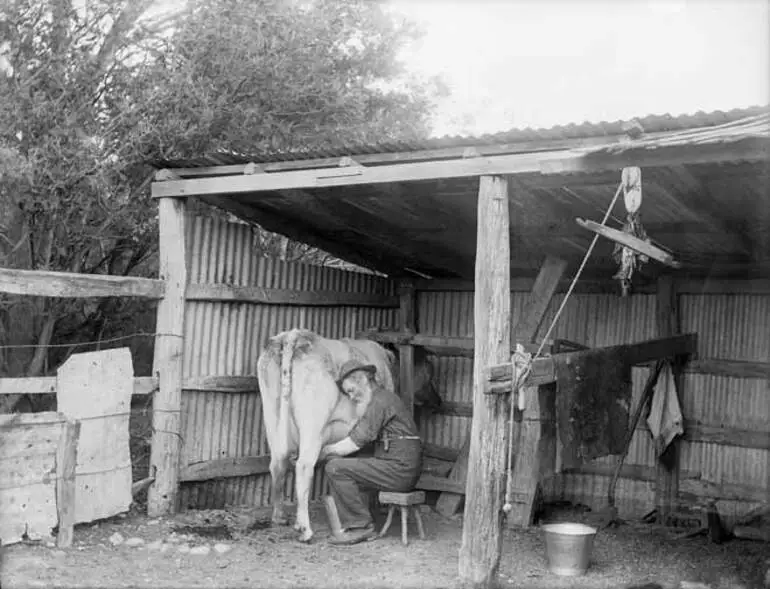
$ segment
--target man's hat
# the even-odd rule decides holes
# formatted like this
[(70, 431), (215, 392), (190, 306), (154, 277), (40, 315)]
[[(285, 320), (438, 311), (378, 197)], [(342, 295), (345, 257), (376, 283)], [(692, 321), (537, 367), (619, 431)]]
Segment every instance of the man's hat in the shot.
[(354, 372), (361, 370), (368, 372), (373, 375), (376, 373), (376, 367), (371, 364), (365, 364), (358, 360), (354, 359), (350, 359), (342, 365), (340, 372), (340, 376), (337, 382), (338, 387), (342, 388), (342, 383), (348, 376)]

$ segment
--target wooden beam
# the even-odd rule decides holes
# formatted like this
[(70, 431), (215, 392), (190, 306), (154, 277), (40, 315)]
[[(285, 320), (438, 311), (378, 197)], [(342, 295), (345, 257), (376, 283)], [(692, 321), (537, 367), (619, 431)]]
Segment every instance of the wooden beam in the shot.
[[(400, 391), (401, 397), (411, 415), (414, 415), (414, 384), (415, 380), (414, 369), (414, 348), (410, 345), (399, 345), (399, 369)], [(416, 318), (416, 293), (411, 281), (401, 281), (399, 288), (400, 305), (399, 309), (400, 327), (402, 331), (415, 333), (417, 329)]]
[[(655, 501), (658, 522), (667, 525), (670, 519), (678, 496), (680, 460), (678, 440), (674, 439), (668, 451), (671, 463), (669, 467), (665, 466), (660, 460), (656, 460), (656, 472)], [(657, 333), (659, 337), (670, 337), (679, 334), (679, 319), (678, 300), (673, 278), (669, 275), (662, 275), (658, 280), (658, 290), (656, 298), (656, 321)], [(677, 381), (677, 386), (681, 386), (681, 374), (677, 373), (673, 376)], [(681, 405), (681, 399), (677, 399)]]
[(0, 268), (0, 293), (20, 295), (65, 298), (118, 297), (138, 297), (152, 299), (159, 299), (163, 297), (165, 284), (161, 280), (130, 276), (120, 276), (29, 270), (23, 270)]
[(455, 462), (459, 456), (460, 450), (458, 449), (448, 447), (430, 443), (423, 443), (423, 452), (424, 456), (450, 462)]
[(601, 225), (593, 221), (576, 218), (578, 224), (612, 241), (620, 244), (661, 263), (674, 268), (678, 268), (682, 265), (673, 258), (671, 254), (643, 240), (622, 231), (617, 230), (610, 227)]
[[(480, 181), (477, 219), (476, 290), (474, 300), (474, 327), (475, 331), (473, 397), (475, 409), (472, 424), (466, 482), (465, 509), (459, 561), (460, 581), (477, 588), (490, 588), (495, 585), (502, 549), (502, 510), (504, 479), (497, 474), (505, 470), (506, 446), (499, 441), (506, 439), (508, 398), (500, 396), (490, 396), (483, 394), (486, 383), (485, 367), (509, 358), (511, 346), (509, 203), (506, 179), (499, 177), (483, 176)], [(472, 163), (483, 158), (465, 160)]]
[[(656, 481), (657, 473), (656, 467), (636, 464), (624, 464), (621, 468), (619, 477), (625, 479), (651, 483)], [(613, 476), (615, 466), (611, 464), (595, 462), (590, 462), (579, 466), (570, 468), (565, 468), (562, 472), (565, 474), (572, 474), (594, 476), (605, 476), (609, 477)], [(680, 474), (680, 479), (699, 479), (702, 473), (698, 471), (682, 471)]]
[(329, 291), (307, 291), (249, 286), (235, 286), (224, 284), (188, 284), (186, 291), (186, 301), (222, 301), (265, 304), (314, 306), (346, 306), (396, 308), (399, 304), (399, 298), (394, 296), (364, 293)]
[(523, 311), (521, 317), (515, 326), (512, 337), (512, 345), (519, 341), (523, 343), (530, 343), (534, 341), (538, 329), (544, 317), (545, 313), (565, 271), (567, 263), (563, 260), (551, 256), (547, 256), (532, 287), (530, 301)]
[[(697, 351), (697, 334), (687, 334), (673, 337), (649, 340), (635, 344), (631, 344), (564, 353), (560, 357), (590, 354), (598, 350), (611, 350), (615, 352), (623, 352), (629, 365), (642, 365), (661, 358), (692, 354)], [(487, 370), (489, 384), (486, 392), (496, 394), (510, 392), (512, 372), (512, 367), (509, 363), (489, 366)], [(540, 385), (554, 382), (555, 378), (552, 360), (548, 358), (539, 358), (533, 361), (530, 375), (525, 384), (530, 385)]]
[(625, 167), (634, 166), (643, 168), (703, 164), (723, 163), (727, 161), (767, 161), (770, 157), (770, 144), (766, 139), (752, 138), (740, 141), (670, 146), (659, 146), (649, 150), (643, 146), (635, 147), (631, 145), (621, 152), (611, 153), (607, 150), (598, 151), (582, 155), (571, 154), (564, 156), (556, 155), (543, 161), (540, 169), (543, 174), (558, 174), (591, 173), (621, 169)]
[(428, 474), (422, 474), (415, 486), (415, 489), (430, 491), (450, 492), (454, 494), (461, 494), (465, 492), (465, 483), (451, 479)]
[(219, 459), (203, 461), (190, 464), (181, 469), (179, 476), (179, 482), (197, 482), (216, 479), (264, 474), (269, 472), (270, 455), (262, 455)]
[(56, 506), (58, 518), (58, 530), (56, 543), (58, 548), (68, 548), (72, 545), (76, 515), (76, 493), (77, 487), (76, 483), (77, 451), (79, 441), (81, 425), (80, 421), (65, 420), (62, 425), (62, 432), (57, 446), (56, 469)]
[[(764, 279), (743, 279), (737, 280), (717, 279), (706, 277), (702, 279), (676, 279), (676, 289), (678, 294), (770, 294), (770, 280)], [(472, 292), (474, 287), (472, 281), (456, 279), (419, 279), (415, 281), (415, 290), (429, 292)], [(574, 293), (593, 293), (616, 292), (618, 287), (611, 281), (581, 281), (575, 286)], [(518, 277), (511, 280), (511, 292), (530, 292), (534, 283), (535, 279), (526, 277)], [(634, 293), (647, 294), (653, 294), (657, 292), (656, 284), (645, 284), (634, 288)], [(559, 283), (556, 293), (563, 293), (567, 291), (570, 281), (564, 280)]]
[[(258, 393), (257, 376), (214, 376), (196, 376), (183, 378), (182, 389), (189, 391), (207, 391), (229, 393)], [(0, 395), (13, 394), (52, 394), (56, 392), (57, 384), (57, 377), (25, 377), (21, 378), (0, 378)], [(154, 393), (158, 387), (158, 377), (134, 377), (134, 396), (146, 396)]]
[[(626, 138), (624, 134), (588, 138), (523, 141), (518, 141), (499, 144), (485, 144), (403, 152), (360, 154), (351, 154), (359, 165), (376, 165), (451, 159), (463, 158), (468, 149), (473, 149), (480, 156), (487, 156), (574, 149), (618, 143)], [(340, 157), (297, 159), (275, 162), (267, 162), (259, 164), (263, 172), (271, 173), (285, 171), (330, 168), (339, 167)], [(251, 164), (235, 164), (171, 169), (178, 176), (184, 178), (241, 174)], [(660, 134), (648, 134), (647, 138)]]
[(730, 377), (741, 378), (747, 378), (770, 379), (770, 362), (753, 362), (718, 359), (701, 359), (699, 360), (690, 360), (684, 367), (685, 372), (703, 374), (707, 374)]
[[(541, 163), (547, 156), (541, 153), (522, 153), (518, 154), (413, 163), (401, 163), (371, 167), (357, 167), (311, 170), (304, 170), (248, 175), (239, 175), (158, 182), (152, 182), (152, 198), (252, 194), (267, 191), (376, 184), (395, 182), (408, 182), (480, 176), (495, 174), (533, 173), (541, 170)], [(567, 152), (554, 152), (563, 157), (568, 157)]]
[(159, 387), (153, 398), (152, 438), (150, 464), (150, 474), (156, 478), (148, 491), (148, 515), (152, 517), (175, 513), (177, 506), (178, 480), (180, 461), (182, 372), (185, 305), (185, 292), (187, 280), (185, 235), (186, 217), (186, 200), (164, 198), (159, 201), (159, 274), (166, 284), (165, 297), (158, 303), (156, 329), (157, 334), (153, 364), (153, 373), (157, 375)]

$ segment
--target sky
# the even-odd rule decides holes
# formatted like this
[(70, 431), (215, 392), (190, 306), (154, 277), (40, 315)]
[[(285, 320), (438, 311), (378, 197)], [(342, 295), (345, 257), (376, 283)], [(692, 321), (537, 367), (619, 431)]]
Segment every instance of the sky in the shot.
[(432, 134), (479, 134), (519, 128), (624, 119), (651, 114), (681, 114), (770, 104), (770, 13), (768, 0), (530, 0), (390, 0), (395, 9), (423, 25), (425, 37), (404, 56), (411, 72), (443, 75), (453, 95), (440, 106)]

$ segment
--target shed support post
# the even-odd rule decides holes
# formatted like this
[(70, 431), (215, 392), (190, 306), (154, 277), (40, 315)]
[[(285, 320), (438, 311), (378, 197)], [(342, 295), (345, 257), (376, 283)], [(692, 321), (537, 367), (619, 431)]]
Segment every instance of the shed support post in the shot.
[(166, 282), (165, 294), (158, 304), (156, 324), (156, 336), (153, 365), (153, 372), (158, 378), (159, 388), (153, 399), (153, 430), (151, 450), (151, 476), (155, 476), (155, 482), (148, 488), (148, 514), (152, 517), (174, 513), (177, 507), (177, 498), (181, 443), (181, 402), (185, 291), (187, 280), (185, 241), (186, 209), (186, 199), (162, 198), (159, 202), (159, 277)]
[[(656, 474), (655, 499), (658, 523), (667, 525), (671, 519), (673, 507), (677, 504), (679, 488), (679, 439), (674, 439), (666, 452), (670, 460), (670, 469), (658, 458), (656, 462)], [(658, 337), (671, 337), (679, 334), (678, 298), (673, 278), (669, 275), (662, 275), (657, 282), (656, 307), (656, 318)], [(681, 386), (679, 363), (675, 357), (674, 367), (675, 371), (674, 377), (677, 381), (677, 386)]]
[(477, 246), (475, 274), (474, 317), (475, 342), (474, 355), (473, 400), (474, 410), (471, 427), (462, 542), (459, 558), (459, 574), (462, 581), (475, 587), (493, 587), (498, 570), (502, 546), (502, 507), (505, 484), (505, 469), (507, 428), (506, 424), (512, 395), (484, 395), (487, 367), (510, 359), (511, 344), (509, 206), (507, 180), (498, 176), (482, 176), (479, 183)]
[[(400, 395), (410, 412), (414, 416), (414, 347), (410, 344), (399, 346), (400, 378)], [(416, 334), (415, 293), (414, 284), (410, 281), (402, 281), (399, 285), (400, 306), (399, 311), (401, 332)]]

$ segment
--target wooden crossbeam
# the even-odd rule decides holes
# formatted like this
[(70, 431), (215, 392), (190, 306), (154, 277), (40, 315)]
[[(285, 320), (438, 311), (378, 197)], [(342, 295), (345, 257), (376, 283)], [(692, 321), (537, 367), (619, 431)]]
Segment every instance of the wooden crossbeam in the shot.
[[(654, 339), (634, 344), (630, 344), (565, 353), (559, 356), (571, 356), (575, 358), (600, 350), (619, 353), (624, 352), (627, 362), (631, 365), (642, 365), (661, 358), (689, 355), (695, 353), (697, 349), (697, 334), (686, 334), (673, 337)], [(487, 393), (494, 394), (507, 393), (511, 392), (512, 364), (508, 363), (495, 365), (487, 367), (488, 383)], [(541, 385), (556, 381), (552, 358), (539, 358), (533, 361), (531, 371), (525, 386)]]
[(131, 276), (122, 276), (87, 274), (48, 271), (26, 270), (0, 268), (0, 293), (61, 298), (118, 297), (139, 297), (153, 299), (160, 299), (164, 296), (165, 284), (162, 280)]
[(668, 253), (650, 243), (619, 230), (599, 224), (593, 221), (577, 218), (576, 220), (579, 225), (596, 233), (604, 237), (620, 244), (648, 257), (673, 268), (680, 268), (681, 264), (677, 261)]

